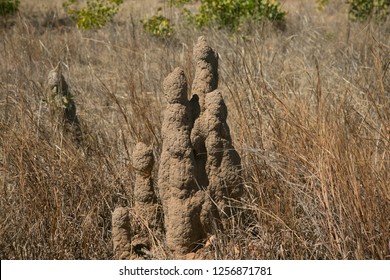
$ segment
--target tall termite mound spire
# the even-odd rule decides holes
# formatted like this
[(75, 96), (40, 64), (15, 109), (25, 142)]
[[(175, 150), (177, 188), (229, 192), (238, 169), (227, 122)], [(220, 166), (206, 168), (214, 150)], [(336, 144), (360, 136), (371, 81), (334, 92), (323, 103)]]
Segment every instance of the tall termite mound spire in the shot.
[(229, 128), (226, 121), (228, 113), (221, 91), (217, 90), (218, 84), (218, 53), (210, 47), (204, 37), (200, 37), (194, 48), (193, 54), (196, 69), (192, 92), (199, 100), (199, 114), (195, 116), (194, 125), (191, 134), (191, 141), (195, 155), (196, 161), (198, 182), (202, 187), (206, 187), (215, 202), (214, 207), (217, 207), (222, 217), (228, 217), (231, 209), (228, 202), (229, 198), (237, 198), (242, 194), (241, 169), (241, 160), (239, 155), (233, 147)]
[(211, 224), (223, 227), (226, 220), (230, 218), (234, 212), (234, 204), (231, 199), (237, 200), (242, 193), (241, 160), (233, 146), (227, 121), (227, 109), (221, 93), (218, 89), (218, 53), (210, 47), (204, 37), (199, 37), (193, 53), (196, 69), (192, 90), (193, 96), (191, 101), (187, 101), (187, 84), (183, 69), (177, 68), (164, 80), (164, 90), (168, 104), (165, 111), (162, 131), (163, 145), (159, 171), (159, 180), (158, 185), (161, 195), (161, 200), (164, 207), (166, 237), (168, 247), (175, 252), (188, 252), (194, 248), (194, 242), (198, 242), (212, 232)]
[(197, 95), (199, 98), (199, 102), (200, 110), (202, 113), (205, 109), (205, 95), (210, 92), (217, 89), (219, 77), (218, 72), (218, 53), (207, 44), (206, 38), (202, 36), (198, 38), (197, 43), (194, 48), (193, 53), (193, 57), (196, 69), (193, 83), (192, 88), (192, 93)]
[(163, 143), (158, 176), (158, 186), (164, 211), (166, 236), (166, 241), (169, 248), (178, 253), (185, 253), (196, 247), (197, 243), (206, 237), (200, 220), (200, 214), (204, 197), (203, 193), (197, 184), (195, 176), (195, 162), (190, 139), (190, 135), (193, 124), (192, 112), (187, 96), (187, 83), (184, 72), (181, 68), (177, 68), (164, 80), (163, 87), (168, 104), (165, 110), (162, 128), (162, 141)]

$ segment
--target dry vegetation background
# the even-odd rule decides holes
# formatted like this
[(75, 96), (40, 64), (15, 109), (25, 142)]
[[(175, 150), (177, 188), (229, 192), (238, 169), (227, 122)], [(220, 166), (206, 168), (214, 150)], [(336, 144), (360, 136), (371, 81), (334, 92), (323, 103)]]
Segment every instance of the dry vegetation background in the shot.
[[(136, 143), (141, 140), (153, 145), (158, 164), (161, 147), (160, 129), (165, 102), (162, 91), (162, 80), (177, 66), (183, 67), (191, 85), (193, 77), (192, 47), (199, 35), (205, 35), (209, 42), (220, 54), (220, 83), (229, 112), (228, 120), (235, 147), (242, 157), (246, 194), (241, 201), (242, 213), (229, 231), (218, 233), (213, 245), (213, 258), (221, 259), (390, 259), (390, 21), (380, 24), (348, 23), (344, 1), (336, 1), (321, 13), (316, 10), (313, 1), (284, 1), (284, 9), (288, 11), (286, 29), (282, 31), (267, 24), (247, 24), (239, 35), (232, 35), (222, 30), (196, 30), (181, 21), (175, 10), (166, 8), (166, 13), (173, 18), (177, 32), (172, 39), (164, 40), (153, 38), (143, 32), (140, 19), (153, 12), (155, 7), (164, 6), (164, 1), (127, 1), (113, 23), (96, 32), (80, 32), (66, 20), (59, 1), (33, 1), (22, 1), (20, 14), (0, 28), (0, 259), (112, 259), (111, 214), (115, 207), (131, 205), (134, 176), (130, 155)], [(45, 101), (47, 74), (60, 60), (63, 64), (64, 75), (74, 96), (83, 133), (83, 141), (79, 148), (50, 119)], [(254, 215), (257, 219), (248, 221), (244, 215)]]

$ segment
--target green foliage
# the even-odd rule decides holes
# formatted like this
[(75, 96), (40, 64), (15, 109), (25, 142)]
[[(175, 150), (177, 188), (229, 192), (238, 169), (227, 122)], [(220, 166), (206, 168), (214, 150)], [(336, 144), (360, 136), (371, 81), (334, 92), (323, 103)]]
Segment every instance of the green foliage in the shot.
[(64, 9), (68, 14), (77, 24), (78, 28), (86, 30), (93, 29), (97, 29), (102, 27), (114, 17), (117, 13), (119, 9), (119, 5), (123, 3), (124, 0), (97, 0), (87, 1), (85, 6), (79, 8), (77, 5), (78, 0), (68, 0), (63, 3)]
[(316, 0), (317, 5), (318, 9), (323, 10), (326, 5), (328, 5), (330, 0)]
[(152, 35), (152, 36), (165, 38), (171, 36), (173, 32), (173, 27), (169, 19), (164, 16), (159, 14), (161, 12), (161, 8), (157, 9), (157, 14), (147, 19), (141, 21), (143, 25), (144, 30), (148, 33)]
[(238, 28), (243, 21), (249, 19), (257, 21), (267, 20), (274, 21), (284, 21), (286, 13), (281, 10), (280, 3), (272, 0), (202, 0), (201, 3), (198, 14), (194, 15), (194, 21), (199, 26), (209, 25), (215, 23), (223, 27), (227, 27), (233, 30)]
[[(371, 19), (379, 20), (383, 20), (389, 15), (390, 1), (388, 0), (350, 0), (346, 1), (349, 5), (349, 18), (353, 21), (360, 21), (362, 22)], [(330, 0), (316, 0), (319, 9), (323, 9), (328, 3), (329, 5)]]
[[(286, 13), (282, 11), (279, 2), (272, 0), (201, 0), (201, 4), (196, 14), (191, 13), (188, 9), (184, 8), (185, 5), (195, 2), (195, 0), (168, 0), (168, 5), (180, 8), (183, 13), (191, 23), (193, 23), (199, 27), (215, 24), (221, 27), (226, 27), (232, 30), (236, 30), (244, 20), (251, 20), (260, 21), (264, 20), (279, 21), (284, 21)], [(172, 35), (173, 31), (173, 27), (169, 19), (162, 15), (158, 14), (142, 21), (145, 32), (157, 37), (167, 37)], [(161, 8), (157, 10), (161, 13)]]
[(365, 21), (371, 18), (378, 20), (384, 20), (389, 12), (389, 0), (353, 0), (349, 1), (350, 5), (349, 10), (349, 15), (351, 20), (356, 21)]
[(13, 15), (11, 14), (17, 13), (20, 2), (19, 0), (0, 0), (0, 16)]

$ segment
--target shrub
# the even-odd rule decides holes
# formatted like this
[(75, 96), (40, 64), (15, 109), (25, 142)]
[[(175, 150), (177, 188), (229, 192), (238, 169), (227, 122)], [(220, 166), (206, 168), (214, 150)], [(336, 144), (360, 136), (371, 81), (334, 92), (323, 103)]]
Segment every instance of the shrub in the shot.
[(329, 5), (329, 0), (316, 0), (317, 5), (318, 9), (322, 10), (328, 3)]
[[(353, 21), (360, 21), (362, 22), (371, 19), (379, 20), (380, 21), (385, 19), (389, 13), (390, 1), (388, 0), (349, 0), (351, 1), (346, 1), (349, 5), (349, 18)], [(320, 9), (324, 8), (331, 0), (317, 0), (317, 4)]]
[(17, 12), (20, 2), (19, 0), (0, 0), (0, 16), (4, 16), (13, 14)]
[(102, 27), (114, 17), (117, 13), (119, 9), (119, 5), (123, 3), (123, 0), (99, 0), (87, 1), (86, 5), (80, 8), (76, 7), (78, 0), (68, 0), (63, 3), (63, 6), (68, 15), (76, 22), (78, 28), (86, 30), (93, 29), (97, 29)]
[(389, 12), (389, 0), (350, 0), (349, 15), (351, 20), (356, 21), (365, 21), (371, 18), (377, 20), (381, 20), (385, 19)]
[[(141, 21), (143, 25), (143, 27), (145, 31), (153, 36), (158, 37), (168, 37), (172, 35), (173, 31), (173, 27), (170, 20), (166, 17), (162, 15), (158, 14), (156, 14), (149, 18)], [(161, 8), (157, 9), (157, 13), (161, 12)]]
[(283, 21), (285, 17), (286, 13), (282, 11), (280, 5), (277, 1), (269, 0), (247, 0), (243, 1), (237, 0), (203, 0), (199, 9), (199, 13), (194, 16), (195, 21), (198, 26), (203, 26), (215, 23), (222, 27), (227, 27), (231, 29), (236, 29), (241, 24), (243, 20), (250, 19), (257, 21), (267, 20), (274, 21)]
[[(284, 21), (286, 13), (282, 11), (280, 5), (277, 1), (271, 0), (202, 0), (198, 12), (194, 14), (183, 6), (195, 1), (193, 0), (169, 0), (168, 3), (172, 7), (176, 7), (181, 9), (182, 13), (192, 23), (199, 27), (216, 24), (220, 27), (226, 27), (234, 31), (239, 27), (242, 22), (248, 19), (258, 21), (266, 20), (275, 21)], [(144, 30), (154, 36), (163, 37), (171, 36), (173, 32), (173, 27), (169, 19), (159, 14), (162, 10), (160, 7), (157, 14), (145, 20), (142, 20)]]

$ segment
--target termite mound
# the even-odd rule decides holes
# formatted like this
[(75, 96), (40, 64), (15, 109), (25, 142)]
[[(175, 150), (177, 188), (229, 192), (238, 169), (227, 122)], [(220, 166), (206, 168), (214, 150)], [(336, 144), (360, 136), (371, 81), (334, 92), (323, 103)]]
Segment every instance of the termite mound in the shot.
[[(166, 246), (175, 258), (181, 258), (202, 248), (216, 229), (223, 230), (235, 212), (234, 201), (239, 200), (243, 192), (241, 172), (241, 159), (233, 145), (229, 127), (227, 123), (228, 110), (223, 98), (223, 92), (218, 89), (218, 53), (210, 47), (204, 37), (200, 37), (194, 48), (193, 54), (195, 65), (195, 77), (192, 87), (192, 99), (188, 99), (188, 83), (183, 69), (177, 68), (164, 79), (163, 88), (167, 104), (163, 114), (162, 133), (162, 146), (157, 181), (153, 181), (151, 175), (154, 161), (152, 151), (143, 144), (138, 144), (133, 155), (133, 165), (136, 170), (136, 184), (134, 190), (134, 209), (119, 208), (114, 212), (113, 221), (114, 247), (119, 258), (128, 258), (141, 244), (150, 251), (154, 241), (149, 236), (160, 236), (165, 242)], [(145, 226), (150, 229), (148, 237), (143, 234)], [(159, 192), (159, 200), (156, 194), (155, 189)], [(157, 210), (162, 208), (162, 213)]]

